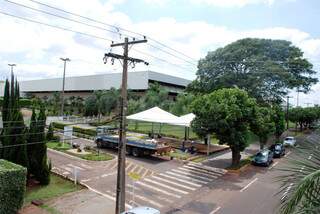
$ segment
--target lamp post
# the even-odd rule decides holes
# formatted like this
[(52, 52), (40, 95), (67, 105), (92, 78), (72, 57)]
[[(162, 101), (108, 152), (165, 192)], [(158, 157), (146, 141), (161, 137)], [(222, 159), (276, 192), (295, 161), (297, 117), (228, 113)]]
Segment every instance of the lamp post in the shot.
[(71, 60), (68, 58), (60, 58), (64, 63), (63, 78), (62, 88), (61, 101), (61, 110), (60, 114), (63, 118), (64, 112), (64, 98), (65, 82), (65, 78), (66, 66), (66, 62)]

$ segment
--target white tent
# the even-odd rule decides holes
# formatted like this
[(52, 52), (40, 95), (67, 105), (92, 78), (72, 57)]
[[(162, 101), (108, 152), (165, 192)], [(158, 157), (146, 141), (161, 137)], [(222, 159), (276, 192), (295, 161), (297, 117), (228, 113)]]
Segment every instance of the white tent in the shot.
[(166, 123), (171, 124), (175, 123), (179, 121), (179, 117), (176, 116), (159, 108), (160, 107), (153, 107), (153, 108), (137, 113), (126, 117), (130, 120), (135, 120), (148, 122), (157, 123)]
[(178, 117), (178, 120), (176, 122), (172, 123), (169, 124), (181, 126), (190, 127), (191, 125), (192, 120), (196, 117), (195, 116), (193, 113), (191, 113)]

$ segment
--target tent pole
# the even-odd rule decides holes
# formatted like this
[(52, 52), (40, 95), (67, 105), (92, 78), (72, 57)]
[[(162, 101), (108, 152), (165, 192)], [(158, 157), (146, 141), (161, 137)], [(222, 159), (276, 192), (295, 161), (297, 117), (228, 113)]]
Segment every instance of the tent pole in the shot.
[(152, 139), (154, 135), (154, 123), (152, 121)]

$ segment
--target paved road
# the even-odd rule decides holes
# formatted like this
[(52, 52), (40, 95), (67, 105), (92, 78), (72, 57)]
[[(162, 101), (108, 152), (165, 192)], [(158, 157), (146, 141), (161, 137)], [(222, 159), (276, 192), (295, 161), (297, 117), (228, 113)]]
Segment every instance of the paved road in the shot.
[[(126, 175), (133, 172), (140, 175), (141, 179), (134, 181), (127, 176), (126, 192), (127, 196), (127, 208), (134, 206), (149, 206), (154, 207), (164, 212), (176, 203), (182, 201), (186, 201), (200, 194), (205, 186), (212, 185), (213, 182), (225, 174), (225, 170), (214, 168), (192, 163), (184, 164), (173, 160), (170, 169), (160, 171), (159, 169), (155, 170), (145, 167), (133, 161), (128, 160), (126, 164)], [(77, 172), (78, 179), (92, 190), (106, 197), (106, 200), (115, 200), (116, 190), (117, 159), (104, 162), (96, 162), (86, 161), (53, 151), (48, 151), (49, 158), (53, 161), (53, 171), (57, 172), (70, 178), (74, 178), (75, 169)]]

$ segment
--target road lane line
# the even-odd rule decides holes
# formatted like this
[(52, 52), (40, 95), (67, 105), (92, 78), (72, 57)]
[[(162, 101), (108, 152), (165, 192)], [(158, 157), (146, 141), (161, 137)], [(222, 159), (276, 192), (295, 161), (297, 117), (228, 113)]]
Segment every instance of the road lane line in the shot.
[(201, 169), (210, 171), (222, 174), (225, 174), (226, 172), (226, 170), (218, 168), (215, 168), (210, 166), (204, 165), (200, 163), (189, 162), (188, 165), (190, 165)]
[(126, 191), (128, 194), (133, 195), (134, 195), (134, 198), (137, 198), (141, 200), (151, 204), (160, 208), (164, 206), (163, 205), (159, 203), (145, 197), (137, 194), (130, 191)]
[(194, 170), (188, 169), (181, 167), (178, 169), (181, 170), (197, 174), (203, 176), (204, 176), (208, 178), (213, 178), (213, 179), (217, 178), (217, 176), (209, 174), (210, 173), (199, 172)]
[(89, 169), (93, 169), (94, 168), (90, 166), (82, 163), (80, 165), (85, 168)]
[(69, 175), (71, 173), (67, 171), (66, 171), (61, 174), (65, 175)]
[(101, 175), (101, 177), (105, 177), (110, 176), (118, 173), (116, 171), (111, 173)]
[(216, 176), (222, 176), (222, 174), (216, 172), (205, 170), (195, 167), (187, 165), (184, 165), (183, 168), (191, 169), (192, 170), (201, 172)]
[(162, 177), (152, 176), (153, 179), (154, 177), (154, 179), (162, 181), (168, 183), (172, 184), (176, 186), (177, 186), (190, 190), (194, 191), (197, 189), (195, 188), (194, 188), (180, 184), (166, 179), (160, 178)]
[(70, 172), (73, 172), (73, 169), (69, 168), (71, 167), (62, 166), (62, 168)]
[(165, 173), (175, 176), (176, 176), (190, 180), (194, 182), (196, 182), (204, 184), (208, 184), (208, 182), (192, 178), (191, 177), (179, 174), (169, 171)]
[(156, 181), (151, 180), (147, 178), (145, 178), (144, 181), (146, 181), (162, 187), (166, 188), (170, 190), (172, 190), (176, 192), (178, 192), (182, 194), (188, 194), (188, 192), (175, 188), (171, 186), (165, 185), (167, 184), (160, 183)]
[(213, 214), (217, 212), (222, 208), (220, 206), (218, 207), (211, 212), (209, 213), (212, 214)]
[(114, 165), (112, 166), (110, 170), (112, 170), (116, 168), (118, 164), (116, 163), (118, 162), (114, 162)]
[(137, 174), (140, 174), (142, 172), (143, 168), (142, 166), (139, 166), (139, 168), (137, 172)]
[(286, 153), (284, 157), (287, 157), (290, 153), (291, 155), (291, 151), (288, 151), (287, 155)]
[(69, 166), (73, 168), (80, 169), (78, 170), (84, 171), (86, 170), (78, 166), (71, 164), (66, 164)]
[(156, 191), (167, 195), (170, 196), (177, 198), (181, 198), (181, 196), (179, 195), (174, 194), (161, 189), (155, 187), (144, 183), (140, 181), (138, 181), (135, 183), (145, 187), (149, 188)]
[(167, 175), (167, 174), (160, 173), (159, 175), (163, 176), (164, 177), (172, 179), (180, 182), (195, 186), (196, 187), (200, 187), (203, 185), (198, 184), (188, 181), (182, 179)]
[(268, 169), (271, 169), (276, 166), (279, 162), (276, 162), (272, 164)]
[(148, 171), (148, 169), (145, 169), (145, 171), (143, 175), (141, 176), (144, 177), (147, 175)]
[(192, 174), (192, 173), (179, 170), (175, 169), (173, 169), (171, 170), (177, 173), (183, 174), (188, 176), (200, 179), (207, 181), (211, 181), (214, 180), (207, 177), (196, 175)]
[(92, 180), (90, 179), (85, 179), (81, 180), (81, 182), (87, 182)]
[(243, 192), (245, 190), (251, 185), (259, 179), (257, 178), (256, 178), (253, 180), (240, 190), (240, 192)]

